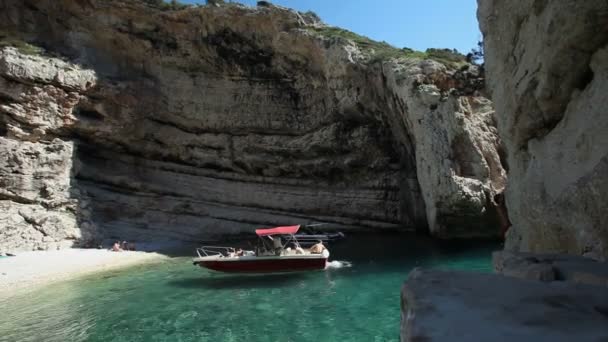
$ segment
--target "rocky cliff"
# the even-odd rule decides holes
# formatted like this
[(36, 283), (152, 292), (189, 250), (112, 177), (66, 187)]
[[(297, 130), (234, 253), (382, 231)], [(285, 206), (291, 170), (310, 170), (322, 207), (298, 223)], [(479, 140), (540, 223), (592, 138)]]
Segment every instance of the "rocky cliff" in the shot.
[(608, 255), (608, 117), (605, 104), (608, 100), (608, 5), (605, 1), (557, 1), (531, 0), (514, 2), (487, 0), (479, 0), (478, 16), (484, 36), (486, 52), (485, 58), (489, 87), (496, 107), (499, 132), (508, 153), (509, 179), (506, 195), (507, 204), (513, 225), (508, 234), (506, 249), (539, 252), (557, 252), (579, 254), (601, 259)]
[(331, 228), (425, 230), (443, 238), (496, 236), (498, 232), (494, 196), (503, 190), (505, 181), (491, 102), (480, 94), (484, 82), (476, 66), (406, 53), (385, 45), (336, 35), (314, 16), (267, 4), (253, 9), (235, 4), (166, 11), (137, 0), (5, 0), (0, 3), (0, 43), (7, 46), (0, 51), (0, 148), (7, 159), (0, 161), (0, 248), (51, 248), (112, 236), (130, 239), (173, 238), (195, 240), (215, 234), (239, 233), (263, 225), (319, 221), (332, 223)]

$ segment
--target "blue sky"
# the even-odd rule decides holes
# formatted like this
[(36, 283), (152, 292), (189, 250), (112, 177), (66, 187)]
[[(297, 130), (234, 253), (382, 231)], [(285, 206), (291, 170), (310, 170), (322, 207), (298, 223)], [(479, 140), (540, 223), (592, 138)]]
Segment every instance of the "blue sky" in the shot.
[[(271, 0), (272, 3), (304, 11), (313, 10), (328, 24), (344, 28), (380, 41), (384, 40), (397, 47), (408, 47), (423, 51), (429, 48), (455, 48), (464, 53), (470, 51), (481, 37), (476, 17), (476, 0)], [(236, 1), (249, 5), (255, 5), (256, 0), (240, 0)], [(187, 3), (204, 3), (204, 0), (180, 0)]]

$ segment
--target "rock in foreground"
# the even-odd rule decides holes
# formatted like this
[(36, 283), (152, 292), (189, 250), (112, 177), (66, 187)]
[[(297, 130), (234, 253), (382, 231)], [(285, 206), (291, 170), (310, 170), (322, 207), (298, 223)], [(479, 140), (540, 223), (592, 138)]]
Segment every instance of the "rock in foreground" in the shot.
[(525, 279), (547, 281), (562, 281), (608, 287), (608, 262), (600, 262), (592, 259), (579, 256), (552, 254), (539, 254), (504, 251), (498, 251), (493, 253), (493, 261), (495, 272), (505, 275)]
[(417, 269), (412, 272), (402, 289), (401, 298), (402, 311), (401, 328), (401, 341), (576, 341), (601, 341), (608, 340), (608, 292), (605, 288), (562, 282), (547, 283), (536, 281), (524, 280), (492, 274), (450, 271), (433, 271)]

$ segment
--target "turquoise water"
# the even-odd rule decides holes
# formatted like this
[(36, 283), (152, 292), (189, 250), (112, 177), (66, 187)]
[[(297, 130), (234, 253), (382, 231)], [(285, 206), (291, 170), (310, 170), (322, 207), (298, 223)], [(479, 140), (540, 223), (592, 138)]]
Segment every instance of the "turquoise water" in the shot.
[(101, 274), (82, 279), (55, 284), (37, 292), (0, 302), (3, 312), (0, 318), (0, 341), (291, 341), (398, 341), (400, 314), (399, 291), (408, 274), (415, 266), (485, 271), (491, 270), (490, 253), (500, 246), (490, 244), (480, 245), (441, 246), (429, 240), (404, 236), (370, 237), (354, 238), (332, 247), (332, 260), (349, 261), (335, 264), (344, 266), (311, 273), (269, 276), (234, 276), (208, 272), (191, 265), (189, 257), (177, 257), (165, 262)]

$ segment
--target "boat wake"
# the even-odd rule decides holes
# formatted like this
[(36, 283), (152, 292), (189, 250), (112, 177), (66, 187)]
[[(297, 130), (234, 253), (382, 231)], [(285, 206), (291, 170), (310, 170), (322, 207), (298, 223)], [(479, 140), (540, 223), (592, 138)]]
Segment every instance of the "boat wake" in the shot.
[(335, 261), (328, 262), (326, 268), (327, 269), (336, 269), (347, 268), (352, 267), (352, 263), (347, 261), (343, 261), (333, 260)]

